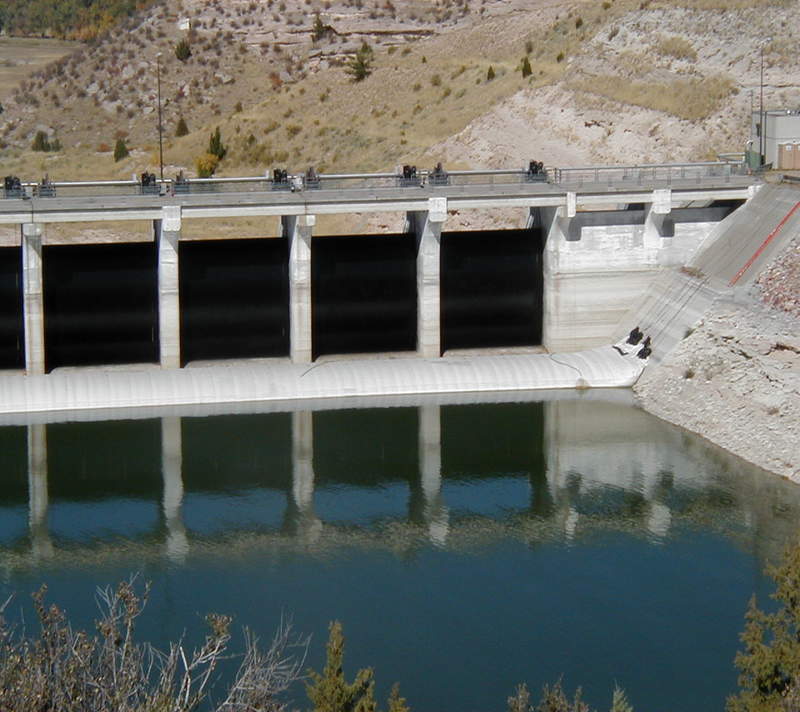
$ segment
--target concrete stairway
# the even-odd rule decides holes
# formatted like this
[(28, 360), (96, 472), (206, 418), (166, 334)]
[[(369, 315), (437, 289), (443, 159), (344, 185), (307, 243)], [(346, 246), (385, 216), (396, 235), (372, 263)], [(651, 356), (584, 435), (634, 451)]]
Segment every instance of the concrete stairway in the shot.
[(629, 311), (613, 334), (620, 340), (637, 324), (652, 339), (654, 349), (649, 363), (658, 363), (686, 336), (718, 298), (732, 298), (737, 290), (747, 289), (766, 265), (800, 232), (800, 189), (778, 185), (765, 185), (750, 200), (720, 223), (703, 243), (687, 266), (661, 275), (652, 285), (641, 302)]

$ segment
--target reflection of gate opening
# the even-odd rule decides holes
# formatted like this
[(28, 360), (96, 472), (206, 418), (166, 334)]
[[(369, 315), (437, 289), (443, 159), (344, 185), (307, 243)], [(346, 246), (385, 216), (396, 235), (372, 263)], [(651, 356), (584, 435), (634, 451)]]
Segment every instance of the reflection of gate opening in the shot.
[(44, 304), (45, 362), (48, 371), (61, 366), (77, 366), (158, 362), (157, 257), (154, 242), (141, 243), (80, 245), (52, 245), (42, 247)]
[[(285, 491), (291, 487), (292, 450), (291, 415), (287, 413), (268, 413), (253, 415), (228, 415), (181, 419), (183, 484), (187, 492), (245, 491), (255, 488), (261, 488)], [(220, 442), (226, 443), (224, 448), (219, 447)]]
[[(161, 419), (153, 418), (138, 420), (56, 423), (47, 424), (47, 453), (48, 489), (51, 500), (60, 499), (75, 501), (116, 497), (153, 503), (153, 493), (160, 492), (162, 487)], [(154, 519), (157, 510), (153, 504)]]
[(371, 235), (316, 237), (312, 239), (312, 326), (314, 355), (402, 351), (416, 350), (416, 257), (414, 236), (407, 234)]
[(0, 369), (19, 369), (24, 368), (24, 336), (21, 265), (21, 252), (19, 247), (5, 247), (0, 249)]
[(418, 408), (400, 408), (361, 409), (318, 411), (313, 414), (313, 451), (315, 476), (319, 486), (333, 485), (376, 486), (382, 484), (401, 481), (416, 482), (418, 478)]
[(470, 232), (446, 232), (442, 234), (441, 273), (442, 350), (463, 348), (541, 345), (542, 339), (542, 316), (543, 294), (542, 259), (543, 242), (540, 229), (527, 230), (505, 230)]
[(182, 363), (200, 360), (289, 356), (288, 242), (285, 238), (249, 239), (181, 241), (179, 247)]

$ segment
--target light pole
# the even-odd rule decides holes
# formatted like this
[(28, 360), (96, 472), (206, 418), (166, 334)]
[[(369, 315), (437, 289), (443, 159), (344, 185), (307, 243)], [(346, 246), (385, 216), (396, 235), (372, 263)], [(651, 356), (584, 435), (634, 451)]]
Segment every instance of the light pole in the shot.
[(759, 138), (759, 149), (760, 167), (763, 167), (765, 163), (764, 149), (765, 143), (765, 132), (764, 109), (764, 68), (763, 53), (764, 47), (762, 43), (760, 50), (760, 114), (759, 121), (760, 125)]
[(159, 52), (156, 56), (157, 64), (157, 86), (158, 120), (159, 151), (160, 178), (163, 183), (164, 178), (163, 171), (163, 142), (162, 119), (161, 89), (160, 74), (160, 59), (163, 54)]
[(766, 44), (772, 42), (772, 37), (764, 38), (760, 46), (760, 101), (759, 118), (760, 126), (759, 143), (760, 165), (762, 168), (766, 162), (765, 158), (766, 144), (766, 118), (764, 108), (764, 48)]

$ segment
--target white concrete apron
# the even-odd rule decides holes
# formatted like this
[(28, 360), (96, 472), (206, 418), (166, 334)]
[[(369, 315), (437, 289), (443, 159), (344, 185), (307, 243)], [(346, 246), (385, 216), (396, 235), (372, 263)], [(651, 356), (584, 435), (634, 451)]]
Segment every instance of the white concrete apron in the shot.
[(335, 398), (340, 397), (556, 389), (629, 387), (637, 380), (645, 364), (632, 352), (624, 356), (610, 345), (578, 352), (561, 354), (522, 354), (458, 356), (431, 359), (411, 358), (365, 358), (319, 362), (314, 364), (293, 364), (286, 360), (267, 360), (178, 369), (136, 368), (97, 369), (91, 368), (57, 371), (47, 375), (26, 376), (18, 373), (0, 375), (0, 414), (56, 412), (84, 410)]

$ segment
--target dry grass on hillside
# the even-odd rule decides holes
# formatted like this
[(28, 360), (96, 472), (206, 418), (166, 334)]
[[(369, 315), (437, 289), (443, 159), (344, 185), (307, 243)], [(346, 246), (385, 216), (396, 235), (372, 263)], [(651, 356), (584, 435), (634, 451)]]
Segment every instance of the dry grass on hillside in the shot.
[(733, 81), (726, 77), (699, 77), (677, 78), (669, 82), (631, 81), (619, 76), (607, 75), (574, 78), (568, 82), (569, 88), (605, 97), (621, 103), (661, 111), (685, 120), (696, 120), (701, 119), (718, 110), (724, 101), (737, 91)]
[[(435, 159), (427, 153), (430, 147), (464, 128), (493, 105), (525, 87), (541, 86), (558, 81), (565, 73), (569, 59), (610, 20), (634, 6), (634, 0), (576, 3), (571, 7), (542, 0), (535, 13), (509, 13), (451, 29), (443, 34), (411, 43), (376, 48), (375, 72), (364, 82), (353, 84), (341, 66), (315, 69), (311, 64), (298, 70), (299, 56), (306, 50), (300, 45), (280, 55), (295, 65), (290, 82), (270, 80), (262, 60), (253, 56), (252, 46), (239, 51), (235, 34), (231, 51), (219, 55), (220, 41), (197, 43), (192, 59), (184, 67), (170, 56), (170, 32), (155, 29), (152, 48), (164, 51), (165, 155), (169, 176), (180, 168), (193, 172), (195, 158), (206, 150), (209, 133), (219, 124), (229, 152), (219, 169), (219, 174), (260, 173), (278, 165), (298, 170), (312, 164), (325, 171), (390, 169), (403, 161), (425, 165)], [(68, 119), (58, 135), (67, 150), (58, 156), (45, 156), (18, 149), (6, 152), (8, 168), (20, 174), (126, 177), (157, 166), (157, 136), (154, 116), (129, 115), (95, 108), (89, 98), (78, 99), (56, 115)], [(99, 58), (107, 56), (108, 48), (104, 45), (86, 54), (86, 64), (106, 95), (114, 96), (114, 82), (124, 75), (124, 63), (104, 79)], [(109, 149), (118, 135), (126, 136), (132, 157), (114, 164), (110, 152), (97, 150), (103, 143)], [(216, 80), (202, 90), (215, 55), (235, 81), (223, 85)], [(174, 91), (197, 69), (201, 70), (200, 88), (181, 98)], [(174, 138), (174, 126), (180, 114), (187, 119), (191, 133), (180, 139)], [(523, 56), (529, 55), (534, 75), (523, 81), (520, 70)], [(43, 88), (42, 115), (54, 92)], [(135, 76), (122, 82), (129, 88), (149, 76)], [(180, 14), (168, 3), (166, 18)], [(490, 65), (496, 74), (494, 81), (486, 79)], [(146, 95), (143, 110), (155, 99)], [(312, 2), (304, 11), (310, 13), (316, 5)]]
[(79, 45), (73, 42), (65, 42), (56, 40), (1, 37), (0, 42), (0, 101), (4, 101), (13, 88), (32, 73), (74, 51)]
[(656, 45), (658, 51), (663, 55), (681, 60), (687, 60), (693, 62), (697, 60), (697, 53), (693, 46), (689, 41), (682, 37), (674, 35), (661, 35)]

